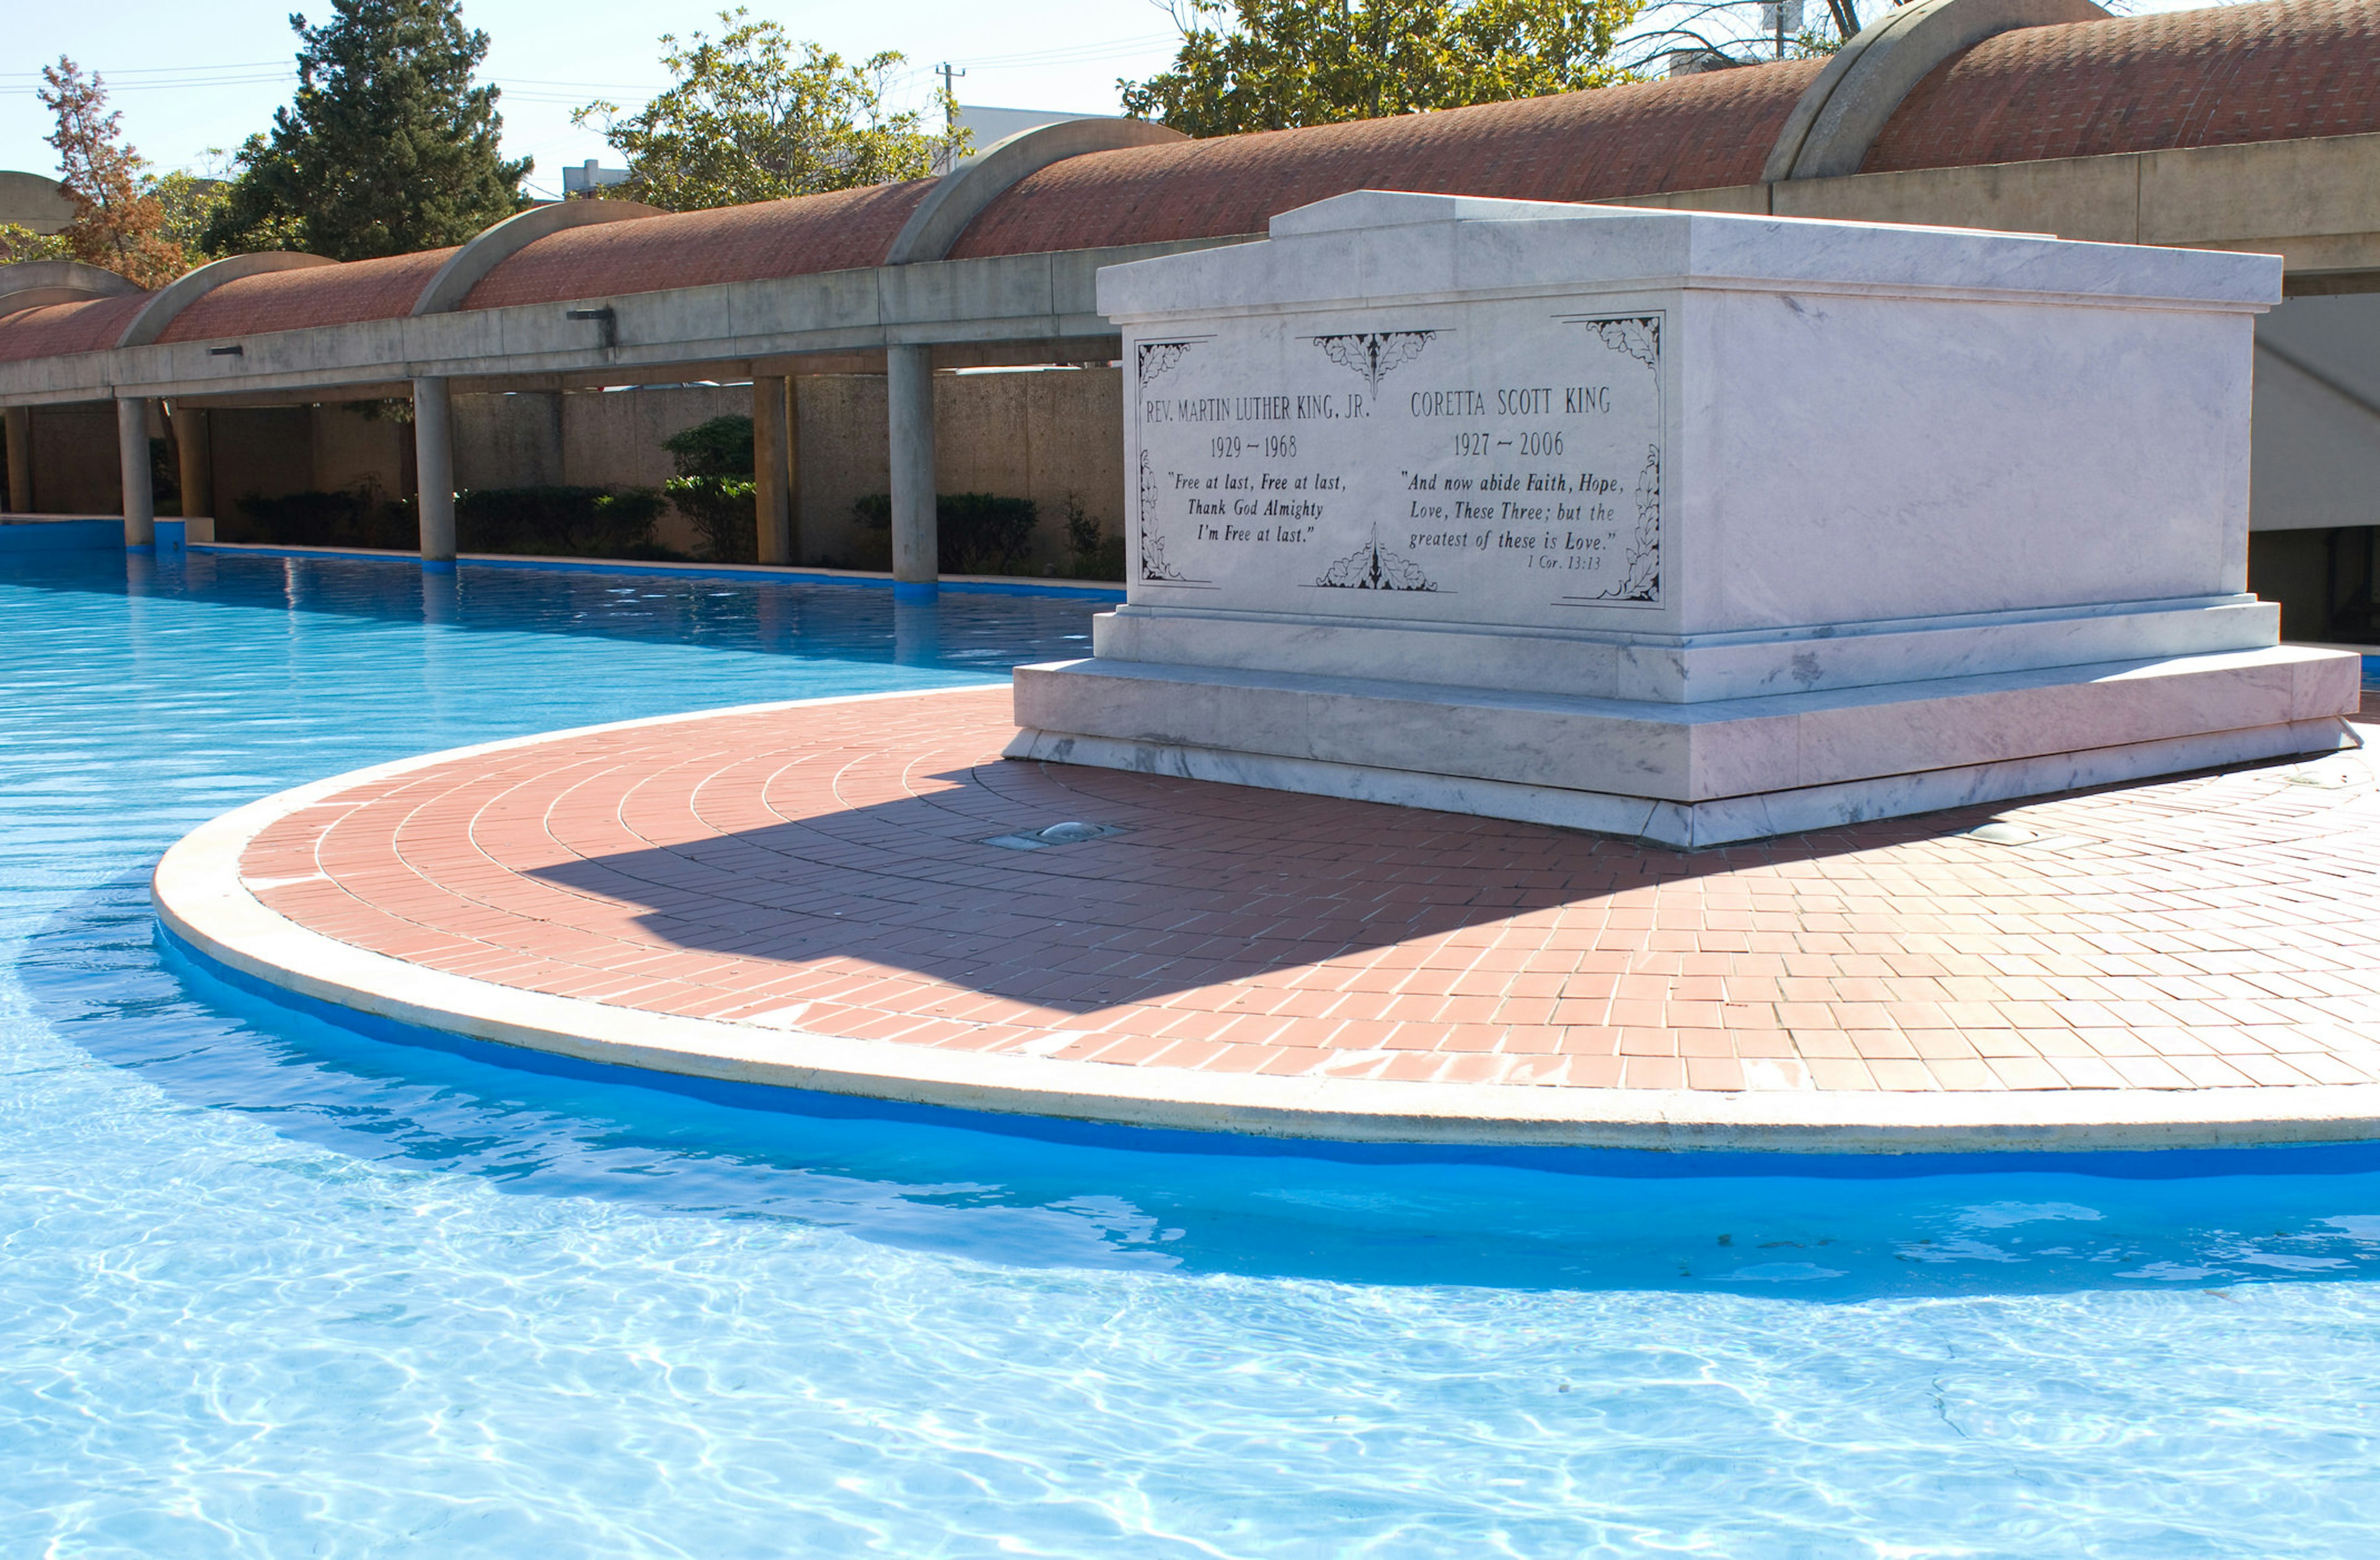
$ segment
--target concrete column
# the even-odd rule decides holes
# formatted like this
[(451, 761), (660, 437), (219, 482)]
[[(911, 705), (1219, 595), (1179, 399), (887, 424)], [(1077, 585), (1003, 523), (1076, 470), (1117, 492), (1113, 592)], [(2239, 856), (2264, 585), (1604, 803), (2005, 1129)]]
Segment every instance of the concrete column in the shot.
[(180, 512), (185, 518), (213, 516), (211, 434), (207, 411), (193, 408), (175, 408), (169, 418), (175, 436), (181, 494)]
[(419, 485), (417, 500), (422, 568), (433, 572), (451, 572), (455, 569), (455, 532), (451, 401), (447, 381), (441, 377), (416, 378), (413, 386), (415, 439)]
[(938, 595), (938, 548), (932, 381), (929, 347), (920, 346), (897, 346), (888, 348), (887, 366), (891, 518), (895, 601), (928, 602)]
[(792, 563), (792, 524), (787, 478), (790, 467), (786, 398), (787, 380), (780, 376), (755, 376), (752, 386), (752, 414), (754, 428), (757, 560), (763, 565)]
[(0, 412), (0, 422), (5, 422), (6, 455), (7, 470), (6, 507), (13, 513), (30, 513), (33, 507), (32, 490), (30, 408), (10, 407)]
[(144, 551), (153, 550), (155, 542), (154, 509), (148, 426), (149, 400), (145, 397), (127, 397), (116, 400), (124, 538), (127, 548)]
[(801, 478), (801, 445), (799, 427), (800, 397), (800, 377), (789, 375), (785, 380), (784, 409), (786, 433), (784, 464), (788, 521), (786, 563), (798, 566), (802, 560)]

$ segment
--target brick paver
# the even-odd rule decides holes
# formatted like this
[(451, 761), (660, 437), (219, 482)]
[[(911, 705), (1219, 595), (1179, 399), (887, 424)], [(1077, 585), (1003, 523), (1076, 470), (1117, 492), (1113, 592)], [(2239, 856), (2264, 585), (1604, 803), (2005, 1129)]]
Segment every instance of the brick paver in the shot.
[[(567, 737), (425, 767), (293, 812), (255, 837), (242, 872), (264, 904), (321, 933), (452, 974), (645, 1010), (932, 1046), (1079, 1058), (1127, 1066), (1600, 1089), (1910, 1091), (2236, 1088), (2380, 1081), (2380, 800), (2359, 757), (2251, 769), (1685, 853), (1532, 825), (995, 757), (1013, 730), (1006, 689), (737, 713)], [(1070, 820), (1116, 826), (1123, 834), (1028, 853), (981, 842)], [(2044, 836), (2014, 847), (1963, 833), (1995, 816)]]

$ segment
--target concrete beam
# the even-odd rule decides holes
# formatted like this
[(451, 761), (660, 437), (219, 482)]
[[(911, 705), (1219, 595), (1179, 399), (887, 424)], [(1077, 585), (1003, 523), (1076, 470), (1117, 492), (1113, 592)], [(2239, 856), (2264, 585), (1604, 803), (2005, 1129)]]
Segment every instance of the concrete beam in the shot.
[(1875, 140), (1907, 95), (1937, 67), (1989, 37), (2022, 28), (2100, 19), (2110, 14), (2088, 0), (1920, 0), (1889, 11), (1842, 45), (1800, 99), (1769, 153), (1762, 177), (1768, 183), (1857, 174)]
[(115, 345), (119, 347), (143, 347), (154, 343), (177, 315), (206, 294), (225, 284), (251, 275), (332, 265), (336, 262), (323, 257), (292, 252), (267, 252), (232, 256), (195, 268), (157, 292), (126, 327)]
[(1166, 143), (1189, 139), (1181, 132), (1146, 120), (1088, 118), (1055, 122), (1014, 134), (967, 157), (935, 183), (897, 235), (886, 256), (888, 265), (943, 260), (974, 219), (996, 199), (1027, 176), (1060, 161), (1089, 152)]
[(116, 405), (124, 537), (127, 549), (140, 551), (153, 550), (155, 540), (153, 492), (148, 425), (149, 400), (138, 396), (117, 399)]
[(461, 308), (470, 290), (496, 267), (538, 240), (554, 233), (577, 227), (662, 214), (657, 208), (626, 200), (577, 200), (534, 207), (491, 225), (456, 250), (425, 286), (410, 311), (415, 317), (451, 311)]
[(76, 261), (36, 261), (0, 265), (0, 316), (56, 303), (84, 301), (141, 291), (136, 284), (103, 269)]
[(351, 399), (390, 381), (432, 375), (462, 382), (564, 375), (577, 383), (621, 384), (694, 377), (748, 378), (752, 363), (809, 356), (824, 372), (836, 359), (868, 372), (863, 360), (893, 343), (923, 341), (942, 351), (972, 348), (1008, 362), (1079, 360), (1073, 347), (1050, 360), (1036, 344), (1113, 336), (1115, 327), (1096, 313), (1092, 279), (1099, 266), (1244, 240), (1230, 238), (912, 264), (633, 294), (611, 299), (614, 342), (608, 347), (560, 304), (542, 303), (298, 329), (245, 337), (237, 355), (208, 342), (189, 342), (0, 362), (0, 404), (40, 404), (104, 398), (119, 388), (152, 396), (220, 397), (296, 394), (298, 399)]

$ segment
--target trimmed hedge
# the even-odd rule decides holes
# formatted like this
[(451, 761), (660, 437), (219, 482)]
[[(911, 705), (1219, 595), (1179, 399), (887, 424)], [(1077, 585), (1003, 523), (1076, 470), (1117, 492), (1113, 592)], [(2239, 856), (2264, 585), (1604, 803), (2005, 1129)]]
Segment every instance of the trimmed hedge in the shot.
[(464, 552), (627, 558), (666, 558), (678, 555), (654, 542), (653, 528), (666, 506), (662, 494), (650, 489), (556, 485), (468, 490), (456, 496), (457, 549)]
[(419, 543), (415, 511), (410, 501), (393, 500), (358, 492), (308, 490), (270, 498), (252, 494), (238, 499), (236, 506), (245, 518), (247, 536), (223, 538), (278, 545), (369, 548), (417, 552)]
[[(682, 556), (655, 542), (652, 529), (666, 506), (662, 495), (654, 490), (543, 485), (470, 490), (456, 495), (457, 551), (471, 553), (660, 559)], [(269, 498), (250, 494), (236, 506), (245, 517), (244, 535), (224, 538), (293, 546), (358, 547), (411, 552), (419, 546), (414, 501), (386, 499), (364, 492), (311, 490)]]
[[(1026, 555), (1039, 515), (1035, 500), (977, 493), (937, 494), (938, 569), (941, 573), (987, 575), (1016, 573)], [(884, 550), (889, 561), (891, 514), (889, 494), (869, 494), (855, 501), (855, 516), (867, 530), (884, 533)]]

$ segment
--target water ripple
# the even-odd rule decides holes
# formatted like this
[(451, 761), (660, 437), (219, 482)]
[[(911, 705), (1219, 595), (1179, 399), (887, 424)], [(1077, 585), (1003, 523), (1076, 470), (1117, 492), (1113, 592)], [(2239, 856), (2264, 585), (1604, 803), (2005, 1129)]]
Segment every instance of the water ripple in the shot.
[(756, 1109), (759, 1101), (504, 1066), (496, 1054), (393, 1045), (241, 998), (160, 957), (141, 884), (158, 851), (198, 820), (264, 791), (405, 753), (564, 725), (753, 699), (930, 685), (1080, 648), (1081, 603), (953, 599), (924, 619), (866, 593), (464, 571), (446, 595), (398, 567), (222, 559), (130, 573), (111, 557), (0, 567), (0, 1553), (135, 1556), (1418, 1555), (2362, 1555), (2380, 1517), (2371, 1408), (2380, 1387), (2380, 1171), (2367, 1155), (2264, 1156), (2172, 1179), (2045, 1166), (1881, 1179), (1651, 1174), (1643, 1163), (1415, 1163), (1200, 1152), (1130, 1135), (1044, 1140), (929, 1113)]

